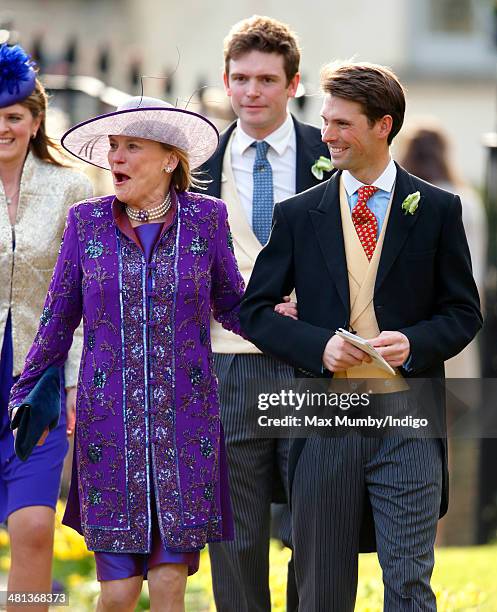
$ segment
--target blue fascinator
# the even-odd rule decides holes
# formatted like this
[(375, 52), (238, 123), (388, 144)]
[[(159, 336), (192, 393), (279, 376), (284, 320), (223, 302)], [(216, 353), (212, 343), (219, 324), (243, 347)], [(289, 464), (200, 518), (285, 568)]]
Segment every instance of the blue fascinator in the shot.
[(35, 89), (36, 74), (35, 70), (36, 64), (31, 60), (29, 55), (18, 45), (10, 46), (6, 44), (0, 44), (0, 108), (6, 107), (14, 104), (28, 97)]

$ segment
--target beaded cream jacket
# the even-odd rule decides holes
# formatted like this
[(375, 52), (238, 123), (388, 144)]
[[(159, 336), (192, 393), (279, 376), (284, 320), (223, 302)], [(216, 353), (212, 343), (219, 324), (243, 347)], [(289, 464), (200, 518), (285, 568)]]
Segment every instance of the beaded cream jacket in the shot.
[[(41, 161), (29, 152), (22, 173), (16, 222), (14, 227), (10, 226), (5, 194), (0, 180), (0, 347), (2, 346), (9, 307), (11, 311), (15, 377), (21, 373), (26, 355), (36, 334), (46, 294), (58, 253), (69, 207), (76, 202), (92, 196), (91, 183), (83, 174), (72, 169), (57, 166)], [(78, 331), (74, 336), (73, 344), (65, 366), (65, 383), (67, 387), (76, 385), (82, 346), (82, 332)], [(15, 251), (12, 245), (15, 238)]]

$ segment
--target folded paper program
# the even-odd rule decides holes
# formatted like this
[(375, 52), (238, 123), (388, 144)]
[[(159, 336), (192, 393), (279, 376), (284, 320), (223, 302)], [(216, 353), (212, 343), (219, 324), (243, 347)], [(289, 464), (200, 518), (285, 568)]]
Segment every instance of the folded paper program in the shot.
[(395, 371), (379, 353), (375, 349), (375, 348), (359, 335), (353, 334), (342, 328), (339, 328), (335, 333), (340, 337), (369, 355), (377, 366), (385, 370), (394, 375), (395, 375)]

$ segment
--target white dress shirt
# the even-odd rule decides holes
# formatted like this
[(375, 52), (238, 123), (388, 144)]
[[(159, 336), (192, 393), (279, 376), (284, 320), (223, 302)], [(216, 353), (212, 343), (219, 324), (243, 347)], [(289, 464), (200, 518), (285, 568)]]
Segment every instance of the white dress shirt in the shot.
[[(272, 168), (274, 201), (277, 202), (292, 196), (296, 194), (296, 135), (293, 121), (289, 113), (282, 125), (264, 139), (269, 145), (267, 158)], [(253, 167), (256, 154), (255, 148), (251, 146), (255, 140), (244, 132), (238, 120), (231, 146), (231, 164), (238, 194), (249, 224), (252, 226), (253, 172)]]

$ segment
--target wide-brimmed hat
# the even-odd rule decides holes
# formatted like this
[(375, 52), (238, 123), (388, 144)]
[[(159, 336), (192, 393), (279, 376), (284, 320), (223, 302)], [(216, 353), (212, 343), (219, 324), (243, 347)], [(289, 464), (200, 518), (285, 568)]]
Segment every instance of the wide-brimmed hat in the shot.
[(178, 147), (187, 153), (191, 169), (197, 168), (210, 158), (218, 146), (219, 136), (217, 129), (208, 119), (194, 112), (178, 108), (159, 99), (147, 97), (133, 97), (110, 113), (98, 116), (78, 124), (67, 131), (62, 138), (61, 144), (69, 153), (86, 162), (105, 169), (110, 169), (107, 157), (109, 149), (108, 136), (127, 136), (147, 139)]
[(29, 55), (18, 45), (10, 46), (4, 43), (0, 45), (0, 109), (17, 103), (25, 99), (34, 91), (36, 84), (36, 64), (31, 60)]

